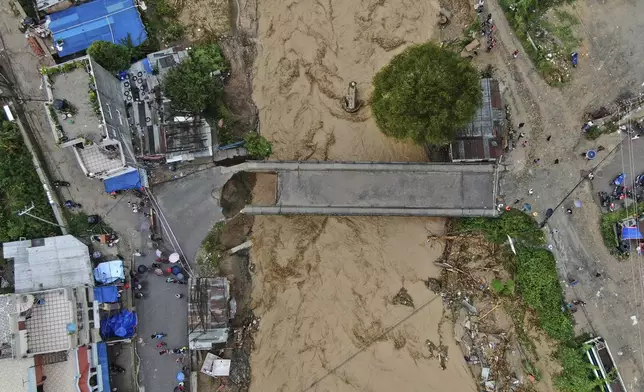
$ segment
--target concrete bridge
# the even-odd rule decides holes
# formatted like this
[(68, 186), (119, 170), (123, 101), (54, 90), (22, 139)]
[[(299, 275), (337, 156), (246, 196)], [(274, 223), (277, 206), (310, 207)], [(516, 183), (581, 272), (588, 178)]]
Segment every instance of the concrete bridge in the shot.
[(314, 215), (415, 216), (466, 217), (480, 216), (497, 217), (496, 201), (498, 185), (498, 165), (480, 164), (379, 163), (250, 161), (239, 165), (222, 169), (222, 174), (227, 175), (242, 171), (277, 173), (277, 181), (274, 205), (251, 205), (244, 208), (241, 213), (256, 215)]

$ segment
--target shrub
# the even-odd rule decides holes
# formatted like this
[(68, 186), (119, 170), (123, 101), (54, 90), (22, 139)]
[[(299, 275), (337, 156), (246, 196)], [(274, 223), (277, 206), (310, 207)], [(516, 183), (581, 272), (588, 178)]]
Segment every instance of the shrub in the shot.
[(256, 158), (263, 159), (269, 157), (272, 153), (272, 147), (270, 143), (267, 139), (255, 132), (250, 132), (244, 136), (245, 144), (244, 146), (248, 152), (249, 155)]

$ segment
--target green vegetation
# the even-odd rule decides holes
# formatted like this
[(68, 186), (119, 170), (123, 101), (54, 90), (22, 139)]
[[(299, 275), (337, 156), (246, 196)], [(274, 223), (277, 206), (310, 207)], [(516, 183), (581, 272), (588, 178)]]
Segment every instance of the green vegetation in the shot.
[(378, 72), (373, 79), (374, 91), (372, 98), (372, 107), (376, 122), (382, 132), (389, 136), (399, 139), (410, 139), (420, 144), (428, 143), (436, 145), (447, 145), (454, 139), (456, 132), (471, 121), (481, 103), (482, 94), (478, 72), (467, 59), (462, 59), (457, 53), (440, 47), (433, 43), (427, 43), (409, 47)]
[(634, 216), (635, 211), (639, 211), (640, 209), (638, 204), (634, 204), (632, 207), (619, 209), (615, 211), (602, 214), (600, 225), (600, 230), (605, 246), (609, 249), (615, 249), (619, 242), (614, 227), (617, 223), (629, 217)]
[(180, 11), (180, 6), (181, 2), (172, 4), (171, 0), (150, 0), (147, 4), (149, 9), (142, 15), (142, 19), (146, 27), (149, 36), (148, 40), (152, 41), (155, 46), (172, 46), (172, 43), (183, 38), (186, 28), (177, 21)]
[(596, 392), (598, 387), (602, 385), (602, 381), (594, 378), (592, 371), (594, 367), (591, 363), (587, 361), (585, 352), (588, 348), (578, 345), (571, 345), (573, 346), (561, 345), (555, 357), (562, 363), (562, 371), (553, 378), (554, 387), (563, 392)]
[(53, 76), (58, 74), (62, 74), (70, 72), (75, 69), (80, 68), (85, 68), (88, 64), (88, 60), (75, 60), (77, 61), (72, 61), (61, 64), (62, 65), (46, 68), (48, 67), (44, 67), (40, 69), (40, 74), (48, 76)]
[(598, 139), (602, 135), (616, 132), (618, 130), (618, 126), (616, 122), (612, 121), (604, 124), (602, 126), (594, 125), (590, 127), (586, 130), (585, 135), (587, 139), (594, 140)]
[(521, 41), (524, 49), (546, 81), (551, 85), (559, 85), (570, 80), (570, 53), (579, 45), (579, 41), (574, 34), (573, 28), (579, 21), (571, 14), (554, 8), (567, 4), (571, 4), (575, 0), (501, 0), (500, 3), (507, 19)]
[(0, 132), (0, 177), (0, 242), (4, 242), (17, 240), (21, 237), (32, 238), (37, 238), (60, 234), (59, 229), (54, 226), (37, 220), (27, 216), (17, 216), (17, 213), (33, 202), (35, 207), (30, 213), (47, 220), (56, 221), (49, 205), (43, 188), (33, 165), (31, 155), (26, 146), (16, 124), (9, 122), (3, 122)]
[(193, 48), (189, 53), (189, 57), (168, 72), (163, 82), (163, 90), (166, 96), (171, 100), (171, 104), (175, 110), (195, 114), (200, 114), (210, 107), (217, 108), (221, 100), (222, 90), (222, 85), (214, 74), (218, 70), (223, 72), (227, 69), (227, 65), (218, 45), (214, 44), (205, 44)]
[(482, 232), (490, 242), (498, 244), (505, 244), (508, 240), (508, 235), (515, 240), (520, 241), (527, 245), (534, 246), (538, 246), (545, 243), (545, 237), (543, 232), (532, 218), (528, 215), (516, 209), (512, 209), (503, 213), (500, 217), (495, 219), (483, 218), (467, 218), (456, 221), (456, 230), (459, 232)]
[(216, 223), (207, 235), (202, 243), (202, 249), (204, 254), (205, 260), (200, 260), (200, 264), (204, 265), (208, 264), (209, 267), (216, 268), (218, 265), (223, 252), (226, 250), (224, 246), (221, 242), (221, 236), (226, 224), (226, 223), (222, 221)]
[(495, 278), (491, 283), (491, 287), (494, 292), (498, 294), (509, 296), (513, 296), (515, 293), (515, 284), (514, 280), (510, 279), (504, 282)]
[[(556, 357), (561, 363), (563, 370), (554, 377), (554, 384), (561, 392), (592, 392), (600, 382), (594, 378), (591, 372), (593, 366), (585, 360), (585, 349), (574, 336), (573, 321), (569, 313), (562, 311), (564, 300), (558, 276), (555, 259), (551, 252), (543, 248), (545, 242), (543, 233), (532, 218), (524, 213), (513, 209), (504, 213), (498, 218), (493, 219), (479, 218), (467, 218), (456, 221), (455, 230), (462, 233), (481, 231), (489, 241), (498, 244), (506, 243), (508, 235), (514, 239), (517, 256), (510, 252), (506, 252), (508, 260), (506, 267), (513, 276), (516, 283), (516, 289), (524, 304), (536, 317), (539, 327), (550, 337), (560, 344)], [(510, 306), (510, 313), (517, 326), (520, 340), (529, 348), (533, 346), (524, 330), (523, 320), (525, 313), (521, 306), (514, 306), (514, 301)], [(505, 295), (515, 285), (496, 280), (491, 283), (492, 290)]]
[(127, 46), (113, 43), (108, 41), (95, 41), (88, 47), (87, 52), (95, 61), (109, 72), (116, 73), (120, 71), (129, 69), (132, 56), (131, 50)]
[(245, 143), (244, 147), (247, 149), (249, 156), (254, 158), (263, 159), (269, 157), (272, 153), (272, 147), (270, 143), (267, 139), (255, 132), (248, 132), (244, 137)]

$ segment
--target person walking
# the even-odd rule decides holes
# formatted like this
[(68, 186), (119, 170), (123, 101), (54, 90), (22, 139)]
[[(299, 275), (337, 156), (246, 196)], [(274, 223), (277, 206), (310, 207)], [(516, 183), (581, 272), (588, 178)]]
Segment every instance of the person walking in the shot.
[(512, 57), (515, 59), (518, 58), (520, 52), (518, 51), (520, 50), (516, 50), (512, 53)]

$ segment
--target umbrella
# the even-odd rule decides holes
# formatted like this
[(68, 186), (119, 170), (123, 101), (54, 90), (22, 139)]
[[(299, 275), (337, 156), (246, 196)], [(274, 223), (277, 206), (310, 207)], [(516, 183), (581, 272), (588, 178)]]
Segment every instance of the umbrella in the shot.
[(593, 160), (596, 156), (596, 151), (592, 150), (588, 150), (586, 153), (586, 158), (589, 160)]
[(137, 267), (137, 271), (140, 273), (144, 273), (148, 271), (148, 270), (147, 266), (143, 265), (140, 265)]
[(178, 382), (183, 382), (185, 380), (185, 376), (183, 372), (181, 371), (180, 370), (177, 374), (176, 378)]
[(580, 208), (584, 205), (583, 204), (581, 200), (577, 199), (574, 202), (575, 207)]
[(553, 212), (554, 212), (553, 209), (549, 208), (550, 209), (547, 209), (546, 213), (546, 217), (550, 218), (548, 217), (552, 216)]
[(171, 269), (172, 273), (175, 275), (177, 275), (181, 273), (181, 267), (177, 266), (173, 266)]
[(183, 281), (185, 277), (184, 276), (182, 273), (178, 273), (176, 276), (176, 279), (180, 281)]
[(161, 258), (163, 254), (161, 250), (157, 249), (156, 248), (156, 253), (155, 251), (156, 257)]
[(169, 257), (169, 262), (172, 263), (177, 263), (180, 259), (180, 257), (178, 253), (172, 253)]
[(532, 206), (528, 203), (524, 203), (523, 208), (524, 211), (530, 212), (532, 208)]
[(161, 269), (157, 268), (154, 271), (155, 274), (159, 276), (162, 276), (163, 275), (163, 271)]

